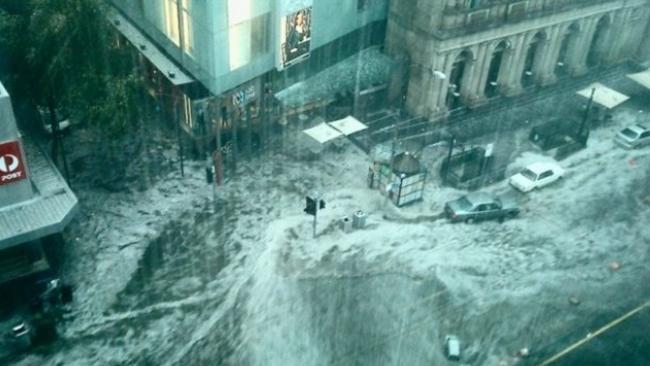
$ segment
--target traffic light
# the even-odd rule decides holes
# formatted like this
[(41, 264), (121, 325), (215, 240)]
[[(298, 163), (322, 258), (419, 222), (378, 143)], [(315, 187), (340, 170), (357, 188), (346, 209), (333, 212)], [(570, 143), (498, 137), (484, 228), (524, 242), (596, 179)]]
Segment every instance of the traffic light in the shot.
[(316, 215), (316, 201), (313, 199), (307, 196), (306, 199), (306, 207), (304, 210), (304, 212), (310, 215)]
[[(316, 208), (317, 200), (307, 196), (306, 199), (306, 206), (304, 210), (304, 212), (310, 215), (316, 215), (317, 207)], [(323, 200), (319, 200), (318, 203), (318, 209), (324, 209), (325, 207), (325, 203)]]

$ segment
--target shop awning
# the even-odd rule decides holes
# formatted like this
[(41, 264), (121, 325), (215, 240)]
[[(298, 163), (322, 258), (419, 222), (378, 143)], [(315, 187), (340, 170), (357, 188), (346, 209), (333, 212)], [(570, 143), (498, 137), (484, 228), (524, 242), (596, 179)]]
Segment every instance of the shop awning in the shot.
[(168, 57), (159, 50), (155, 44), (129, 21), (116, 10), (113, 8), (109, 14), (109, 18), (114, 27), (148, 60), (160, 71), (161, 71), (172, 84), (177, 86), (191, 83), (195, 80), (182, 70)]
[(314, 127), (304, 130), (303, 132), (318, 142), (318, 143), (323, 144), (327, 142), (335, 139), (339, 137), (343, 136), (343, 134), (326, 123), (322, 123)]
[(334, 121), (329, 123), (330, 126), (339, 131), (344, 135), (348, 136), (357, 132), (367, 129), (367, 126), (352, 116), (348, 116), (340, 120)]
[(627, 77), (631, 79), (648, 89), (650, 89), (650, 70), (648, 70), (641, 72), (632, 74), (628, 74)]
[(596, 82), (588, 86), (588, 87), (577, 92), (577, 94), (589, 99), (591, 96), (592, 90), (595, 89), (593, 100), (594, 102), (603, 106), (608, 109), (611, 109), (624, 102), (629, 99), (629, 97), (617, 91), (607, 87), (604, 85)]

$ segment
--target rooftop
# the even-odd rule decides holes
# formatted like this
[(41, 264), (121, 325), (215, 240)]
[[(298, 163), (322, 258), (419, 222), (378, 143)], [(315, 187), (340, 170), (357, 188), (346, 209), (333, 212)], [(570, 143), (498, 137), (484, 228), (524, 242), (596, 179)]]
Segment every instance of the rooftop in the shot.
[(0, 250), (62, 231), (72, 218), (78, 207), (78, 200), (54, 165), (36, 145), (25, 139), (22, 144), (29, 164), (29, 175), (33, 188), (34, 194), (31, 199), (0, 208)]

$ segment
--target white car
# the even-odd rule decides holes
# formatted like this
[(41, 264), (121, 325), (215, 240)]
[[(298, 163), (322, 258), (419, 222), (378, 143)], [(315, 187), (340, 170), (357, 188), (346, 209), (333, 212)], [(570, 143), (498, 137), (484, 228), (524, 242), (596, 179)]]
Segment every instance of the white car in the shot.
[(615, 141), (620, 145), (626, 148), (630, 149), (650, 144), (650, 128), (644, 125), (640, 124), (636, 124), (627, 127), (620, 131), (616, 136)]
[(554, 162), (538, 162), (530, 165), (525, 168), (519, 173), (511, 177), (509, 181), (510, 185), (523, 192), (529, 192), (537, 188), (543, 187), (556, 181), (564, 175), (564, 169)]

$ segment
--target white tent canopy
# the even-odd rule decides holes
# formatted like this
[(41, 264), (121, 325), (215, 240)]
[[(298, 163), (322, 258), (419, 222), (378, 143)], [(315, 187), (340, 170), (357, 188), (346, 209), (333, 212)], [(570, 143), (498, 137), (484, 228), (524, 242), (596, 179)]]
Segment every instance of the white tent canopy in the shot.
[(348, 116), (344, 118), (330, 123), (329, 125), (339, 131), (343, 134), (347, 136), (360, 131), (367, 129), (367, 126), (352, 116)]
[(335, 139), (343, 135), (338, 131), (326, 123), (322, 123), (314, 127), (304, 130), (303, 132), (308, 135), (319, 143), (322, 144)]
[(581, 90), (576, 93), (586, 98), (590, 98), (593, 89), (595, 89), (593, 101), (603, 106), (608, 109), (611, 109), (622, 103), (626, 101), (629, 97), (600, 83), (596, 82)]
[(367, 129), (367, 126), (352, 116), (348, 116), (344, 118), (336, 121), (325, 123), (321, 123), (308, 129), (302, 131), (320, 144), (324, 144), (325, 143), (343, 136), (348, 136), (360, 131)]
[(650, 89), (650, 70), (648, 70), (641, 72), (632, 74), (628, 74), (627, 77), (631, 79), (648, 89)]

